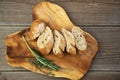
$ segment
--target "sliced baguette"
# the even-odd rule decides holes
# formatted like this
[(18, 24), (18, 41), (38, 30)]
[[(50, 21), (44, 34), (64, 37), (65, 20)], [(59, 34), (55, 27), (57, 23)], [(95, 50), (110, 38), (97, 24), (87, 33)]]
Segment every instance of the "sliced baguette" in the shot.
[(65, 50), (66, 43), (64, 38), (62, 34), (56, 30), (55, 29), (53, 33), (54, 35), (54, 40), (55, 40), (53, 48), (53, 53), (59, 57), (63, 57), (64, 53), (63, 55), (63, 51)]
[(54, 40), (52, 30), (47, 26), (45, 30), (39, 37), (37, 40), (37, 45), (39, 49), (42, 54), (49, 54), (53, 46)]
[(40, 20), (37, 20), (33, 21), (30, 27), (30, 37), (31, 39), (35, 39), (44, 31), (46, 26), (44, 22)]
[(87, 49), (87, 44), (86, 39), (85, 39), (83, 30), (78, 27), (73, 27), (72, 29), (72, 33), (75, 39), (75, 43), (78, 50), (83, 51)]
[(75, 42), (74, 37), (71, 32), (63, 28), (62, 31), (63, 34), (65, 38), (66, 42), (66, 51), (70, 54), (75, 55), (76, 53)]

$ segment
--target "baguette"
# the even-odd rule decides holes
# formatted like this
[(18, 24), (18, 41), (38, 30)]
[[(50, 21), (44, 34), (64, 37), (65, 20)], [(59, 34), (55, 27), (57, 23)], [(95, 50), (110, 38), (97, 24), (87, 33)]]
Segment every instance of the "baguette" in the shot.
[(75, 39), (75, 43), (78, 50), (83, 51), (87, 49), (87, 44), (86, 39), (85, 39), (83, 30), (78, 27), (73, 27), (72, 29), (72, 33)]
[(53, 34), (54, 32), (54, 38), (55, 40), (53, 49), (53, 53), (59, 57), (63, 57), (64, 53), (63, 55), (63, 52), (65, 49), (66, 44), (64, 43), (66, 43), (64, 38), (62, 34), (56, 30), (54, 30)]
[(44, 22), (40, 20), (36, 19), (38, 20), (33, 21), (30, 27), (30, 37), (31, 39), (35, 39), (44, 31), (46, 26)]
[(66, 51), (70, 54), (75, 55), (76, 53), (75, 42), (74, 37), (71, 32), (63, 28), (62, 31), (63, 34), (65, 38), (66, 42)]
[(44, 32), (38, 37), (37, 41), (37, 45), (39, 49), (42, 54), (49, 54), (53, 46), (54, 41), (53, 36), (52, 30), (47, 26)]

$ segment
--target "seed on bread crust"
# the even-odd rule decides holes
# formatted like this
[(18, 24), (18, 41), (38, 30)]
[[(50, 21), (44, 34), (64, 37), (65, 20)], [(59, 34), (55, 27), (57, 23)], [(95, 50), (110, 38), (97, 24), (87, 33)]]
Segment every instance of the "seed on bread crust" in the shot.
[(31, 39), (35, 39), (44, 31), (46, 26), (44, 22), (40, 20), (37, 20), (33, 21), (33, 22), (30, 27), (30, 37)]

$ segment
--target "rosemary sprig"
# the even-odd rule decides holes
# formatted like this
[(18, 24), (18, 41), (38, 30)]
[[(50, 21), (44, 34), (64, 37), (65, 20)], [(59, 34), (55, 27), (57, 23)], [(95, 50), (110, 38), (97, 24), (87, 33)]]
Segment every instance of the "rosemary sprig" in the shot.
[(39, 65), (42, 65), (47, 68), (55, 70), (59, 70), (61, 68), (50, 61), (45, 58), (41, 56), (35, 51), (31, 48), (30, 47), (28, 44), (28, 43), (24, 36), (22, 36), (23, 39), (26, 45), (29, 50), (33, 55), (38, 62), (36, 62), (41, 64)]

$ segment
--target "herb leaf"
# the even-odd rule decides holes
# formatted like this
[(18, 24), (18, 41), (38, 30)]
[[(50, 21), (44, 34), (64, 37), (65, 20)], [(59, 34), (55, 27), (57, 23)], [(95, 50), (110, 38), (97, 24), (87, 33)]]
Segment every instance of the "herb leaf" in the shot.
[(35, 51), (31, 48), (30, 47), (28, 44), (28, 43), (24, 36), (22, 36), (23, 39), (26, 45), (29, 50), (33, 55), (37, 61), (37, 65), (39, 62), (39, 64), (44, 66), (45, 67), (50, 69), (57, 70), (57, 72), (60, 68), (60, 67), (56, 65), (49, 60), (48, 60), (45, 58), (41, 56)]

